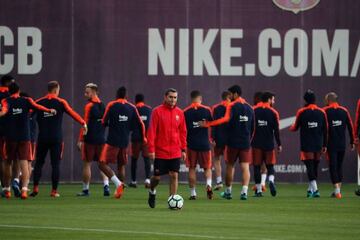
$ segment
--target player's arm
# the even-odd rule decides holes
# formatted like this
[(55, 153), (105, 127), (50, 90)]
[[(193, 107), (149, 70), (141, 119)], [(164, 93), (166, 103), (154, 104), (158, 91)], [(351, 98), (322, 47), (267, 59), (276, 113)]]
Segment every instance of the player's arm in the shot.
[(323, 134), (323, 152), (325, 153), (327, 151), (328, 137), (328, 129), (329, 129), (328, 125), (328, 121), (326, 112), (323, 110), (321, 110), (323, 114), (323, 130), (322, 128)]
[(76, 112), (72, 109), (66, 100), (62, 99), (61, 100), (61, 101), (64, 107), (66, 113), (76, 121), (82, 125), (84, 130), (83, 134), (84, 132), (85, 136), (87, 132), (87, 125), (84, 119)]
[(0, 117), (2, 117), (7, 114), (8, 110), (8, 104), (6, 99), (3, 99), (1, 102), (2, 109), (1, 109), (0, 113)]
[(213, 121), (208, 122), (204, 121), (200, 122), (200, 126), (203, 127), (209, 127), (216, 126), (229, 122), (231, 118), (232, 106), (230, 103), (228, 106), (227, 104), (225, 115), (221, 118), (217, 119)]
[(37, 110), (45, 112), (50, 112), (48, 113), (56, 114), (56, 110), (54, 109), (49, 109), (37, 103), (31, 98), (25, 98), (27, 99), (29, 103), (31, 108)]
[(139, 128), (139, 130), (142, 136), (143, 142), (146, 143), (147, 141), (146, 134), (145, 125), (141, 118), (139, 113), (136, 107), (134, 107), (135, 115), (136, 115), (135, 118), (135, 123), (137, 128)]
[(346, 124), (348, 131), (350, 139), (350, 145), (352, 150), (356, 149), (355, 148), (354, 141), (355, 143), (354, 129), (351, 117), (347, 109), (344, 109), (347, 115), (346, 122)]
[(359, 140), (360, 134), (360, 100), (359, 98), (357, 105), (356, 113), (355, 124), (354, 134), (357, 141)]
[[(89, 122), (91, 109), (93, 105), (90, 101), (89, 103), (86, 104), (84, 110), (84, 118), (83, 118), (86, 124), (88, 125)], [(85, 133), (84, 128), (81, 128), (79, 134), (78, 144), (77, 144), (80, 151), (82, 143), (84, 140), (84, 136), (87, 135), (83, 133)]]
[(279, 114), (278, 112), (274, 110), (274, 124), (275, 122), (273, 131), (274, 133), (274, 137), (278, 147), (278, 152), (281, 152), (282, 151), (282, 147), (280, 137), (280, 129), (279, 125), (280, 119)]
[(183, 160), (185, 161), (186, 157), (187, 138), (187, 130), (185, 118), (184, 114), (182, 112), (181, 117), (181, 121), (179, 126), (180, 134), (180, 140), (182, 155)]
[(254, 138), (256, 129), (255, 126), (255, 116), (253, 108), (249, 105), (250, 112), (252, 116), (251, 127), (250, 125), (251, 129), (251, 142), (253, 138)]
[(299, 110), (296, 115), (296, 117), (295, 121), (293, 125), (291, 125), (290, 130), (291, 131), (297, 131), (299, 128), (301, 118), (302, 114), (302, 110)]
[(147, 133), (147, 144), (148, 146), (149, 156), (151, 159), (155, 159), (155, 141), (157, 130), (159, 120), (157, 111), (155, 109), (151, 115), (149, 126)]

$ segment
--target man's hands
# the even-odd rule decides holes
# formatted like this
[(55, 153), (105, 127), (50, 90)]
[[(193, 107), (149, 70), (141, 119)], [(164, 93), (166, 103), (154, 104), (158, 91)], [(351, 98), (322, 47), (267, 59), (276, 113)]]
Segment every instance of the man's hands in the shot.
[(182, 151), (182, 159), (185, 163), (186, 159), (187, 156), (185, 151)]
[(327, 147), (322, 147), (322, 153), (326, 153), (327, 151)]
[(352, 152), (353, 151), (355, 150), (355, 144), (353, 143), (354, 144), (350, 144), (350, 148)]
[(57, 113), (58, 112), (54, 109), (50, 109), (50, 113), (53, 115), (56, 115)]
[(148, 155), (150, 160), (154, 160), (155, 158), (155, 153), (149, 153)]
[(80, 152), (83, 144), (83, 142), (82, 141), (78, 141), (77, 143), (77, 147)]
[(88, 128), (86, 123), (82, 126), (83, 130), (83, 135), (86, 135), (88, 131)]
[(206, 123), (207, 125), (207, 121), (203, 120), (204, 121), (200, 121), (198, 122), (200, 127), (206, 128), (207, 127)]

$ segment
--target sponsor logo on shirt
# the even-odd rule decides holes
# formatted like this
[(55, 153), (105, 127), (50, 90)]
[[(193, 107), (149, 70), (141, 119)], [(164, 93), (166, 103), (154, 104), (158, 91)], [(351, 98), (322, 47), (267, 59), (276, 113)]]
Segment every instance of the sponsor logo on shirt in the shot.
[(179, 115), (176, 115), (175, 117), (176, 121), (179, 121), (180, 118)]
[(124, 115), (119, 115), (119, 122), (124, 122), (128, 121), (128, 116)]
[(200, 126), (200, 122), (193, 122), (193, 128), (199, 128)]
[(267, 124), (269, 123), (265, 120), (258, 120), (258, 126), (260, 127), (269, 125)]
[(239, 117), (239, 121), (242, 122), (247, 122), (248, 120), (248, 116), (244, 115), (240, 115)]
[(21, 114), (23, 112), (22, 108), (13, 108), (12, 110), (12, 114), (15, 115)]
[(342, 125), (342, 121), (340, 120), (332, 120), (332, 125), (333, 127), (337, 127)]
[(141, 115), (140, 117), (142, 121), (147, 121), (147, 119), (148, 119), (146, 115)]
[(318, 123), (316, 122), (308, 122), (308, 128), (317, 128), (318, 127)]
[(52, 117), (55, 115), (53, 113), (45, 112), (43, 112), (44, 119), (45, 118)]

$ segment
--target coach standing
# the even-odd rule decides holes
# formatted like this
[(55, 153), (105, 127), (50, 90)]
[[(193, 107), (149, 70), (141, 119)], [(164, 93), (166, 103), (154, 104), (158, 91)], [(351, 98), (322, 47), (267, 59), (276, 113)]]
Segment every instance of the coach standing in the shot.
[(176, 106), (178, 95), (177, 91), (171, 87), (170, 89), (166, 90), (163, 104), (155, 108), (152, 113), (148, 133), (148, 138), (149, 158), (154, 160), (154, 174), (151, 180), (149, 194), (148, 203), (151, 208), (155, 208), (156, 187), (159, 183), (161, 174), (162, 175), (168, 174), (170, 178), (170, 195), (176, 194), (178, 185), (178, 174), (180, 166), (180, 160), (182, 157), (185, 161), (186, 155), (186, 137), (187, 133), (184, 115), (182, 110)]

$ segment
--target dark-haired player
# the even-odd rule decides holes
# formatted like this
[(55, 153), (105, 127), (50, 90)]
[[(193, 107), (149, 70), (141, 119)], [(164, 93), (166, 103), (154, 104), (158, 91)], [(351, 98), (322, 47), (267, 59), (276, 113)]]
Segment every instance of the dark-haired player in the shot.
[[(148, 154), (148, 149), (147, 145), (143, 143), (143, 139), (138, 129), (134, 129), (131, 135), (131, 182), (128, 186), (137, 188), (137, 162), (141, 153), (144, 161), (145, 179), (145, 187), (148, 188), (150, 187), (150, 175), (151, 167), (150, 160)], [(145, 98), (143, 94), (140, 93), (135, 95), (135, 104), (138, 111), (140, 115), (140, 117), (143, 122), (145, 127), (145, 131), (147, 131), (149, 125), (152, 109), (151, 107), (145, 104)]]
[[(216, 184), (213, 190), (220, 190), (223, 186), (222, 174), (221, 161), (221, 157), (225, 158), (225, 148), (227, 140), (227, 124), (223, 124), (216, 126), (211, 127), (211, 136), (213, 140), (214, 145), (213, 152), (213, 163), (215, 170)], [(221, 118), (224, 117), (226, 110), (227, 105), (231, 102), (231, 93), (228, 91), (224, 91), (221, 96), (222, 100), (221, 102), (217, 104), (212, 107), (213, 117), (214, 121)]]
[(251, 106), (241, 97), (242, 91), (240, 86), (234, 85), (228, 89), (232, 96), (232, 102), (227, 107), (226, 112), (224, 117), (210, 122), (202, 121), (199, 125), (206, 127), (219, 125), (224, 123), (228, 123), (228, 139), (226, 151), (226, 180), (225, 182), (226, 188), (224, 192), (222, 192), (221, 196), (226, 199), (232, 199), (232, 185), (234, 174), (234, 166), (237, 160), (240, 162), (240, 166), (242, 173), (242, 188), (240, 196), (240, 200), (247, 200), (247, 195), (250, 178), (249, 164), (252, 162), (251, 141), (255, 130), (254, 121), (254, 112)]
[[(264, 163), (262, 164), (261, 165), (261, 180), (262, 192), (266, 192), (266, 187), (267, 171), (266, 164)], [(260, 91), (258, 91), (254, 93), (253, 100), (253, 108), (257, 107), (258, 106), (262, 105), (262, 92)], [(255, 184), (252, 189), (255, 192), (257, 188)]]
[(48, 94), (47, 95), (37, 100), (37, 103), (45, 107), (55, 109), (57, 114), (42, 112), (36, 112), (36, 118), (39, 130), (37, 142), (36, 157), (33, 175), (34, 186), (33, 187), (33, 191), (30, 195), (35, 198), (39, 191), (39, 184), (42, 172), (42, 168), (45, 162), (47, 153), (50, 152), (50, 158), (52, 171), (51, 175), (52, 187), (50, 197), (59, 197), (58, 189), (60, 174), (60, 165), (63, 153), (63, 149), (64, 145), (63, 140), (62, 126), (63, 114), (66, 113), (83, 126), (86, 134), (87, 128), (86, 123), (79, 114), (74, 111), (70, 106), (67, 101), (59, 97), (60, 89), (60, 84), (56, 81), (50, 81), (47, 85)]
[(327, 154), (329, 163), (330, 175), (331, 180), (334, 186), (334, 190), (331, 196), (338, 199), (342, 198), (341, 192), (342, 178), (343, 175), (342, 170), (342, 165), (345, 154), (346, 146), (346, 141), (345, 132), (347, 127), (350, 139), (350, 144), (351, 150), (355, 150), (354, 139), (354, 131), (353, 127), (352, 120), (348, 111), (345, 107), (339, 105), (338, 101), (338, 97), (336, 93), (330, 91), (325, 97), (325, 101), (327, 106), (324, 109), (326, 113), (329, 129), (328, 133)]
[(277, 146), (277, 151), (281, 152), (282, 149), (280, 140), (279, 127), (279, 115), (277, 111), (272, 107), (275, 102), (275, 94), (268, 92), (264, 92), (261, 97), (262, 99), (262, 104), (259, 104), (254, 107), (255, 119), (255, 127), (256, 129), (252, 143), (253, 162), (254, 168), (254, 175), (256, 187), (255, 196), (260, 198), (262, 195), (262, 191), (263, 187), (261, 183), (261, 167), (264, 163), (268, 171), (269, 179), (269, 186), (272, 196), (276, 196), (276, 189), (274, 181), (274, 165), (276, 162), (276, 156), (274, 140), (275, 139)]
[[(4, 162), (6, 158), (5, 149), (5, 123), (6, 119), (4, 118), (0, 118), (0, 179), (2, 189), (4, 186), (4, 174), (3, 170)], [(0, 112), (2, 108), (1, 101), (6, 98), (10, 96), (8, 91), (8, 87), (13, 80), (14, 82), (14, 78), (10, 75), (5, 75), (1, 77), (0, 96)]]
[[(146, 144), (145, 127), (135, 106), (131, 104), (126, 100), (127, 96), (127, 92), (125, 87), (120, 87), (117, 91), (116, 100), (109, 103), (106, 108), (102, 122), (104, 126), (108, 126), (108, 134), (106, 142), (102, 151), (99, 163), (100, 169), (113, 181), (117, 188), (114, 194), (116, 198), (122, 197), (124, 185), (123, 182), (125, 179), (125, 167), (128, 161), (128, 148), (130, 133), (135, 129), (139, 129), (144, 143)], [(116, 176), (112, 170), (106, 165), (110, 163), (117, 163), (120, 181)]]
[(309, 198), (313, 197), (317, 198), (321, 196), (320, 195), (317, 184), (318, 168), (320, 160), (321, 154), (326, 152), (327, 138), (328, 133), (326, 115), (325, 111), (320, 108), (315, 104), (316, 100), (316, 97), (313, 91), (309, 90), (304, 94), (305, 106), (297, 111), (295, 123), (290, 127), (290, 131), (296, 131), (300, 128), (300, 147), (301, 151), (300, 156), (301, 161), (305, 164), (309, 181), (309, 184), (307, 192), (307, 197)]
[(164, 98), (164, 103), (153, 110), (147, 135), (148, 139), (149, 155), (150, 159), (154, 160), (154, 172), (151, 181), (148, 202), (149, 207), (155, 208), (156, 200), (156, 188), (160, 181), (161, 176), (166, 174), (170, 177), (169, 195), (174, 195), (177, 193), (178, 183), (178, 174), (180, 166), (180, 158), (186, 159), (186, 145), (187, 147), (186, 138), (187, 132), (186, 127), (185, 118), (182, 110), (176, 106), (178, 98), (178, 94), (176, 89), (170, 88), (165, 91)]
[[(360, 137), (360, 98), (357, 103), (356, 113), (355, 124), (354, 133), (355, 141), (357, 144), (358, 157), (359, 159), (360, 151), (360, 145), (359, 141)], [(360, 186), (355, 192), (356, 195), (359, 196), (360, 196)], [(358, 175), (360, 174), (359, 172)], [(359, 175), (358, 177), (360, 177)]]
[(191, 91), (191, 105), (184, 109), (184, 113), (187, 129), (187, 151), (186, 164), (189, 169), (189, 174), (190, 200), (195, 200), (197, 195), (195, 187), (196, 185), (196, 169), (197, 163), (204, 171), (204, 175), (206, 179), (206, 190), (208, 199), (213, 199), (212, 182), (212, 170), (210, 138), (209, 133), (209, 129), (200, 127), (199, 122), (202, 121), (212, 121), (212, 113), (210, 107), (202, 105), (202, 98), (201, 93), (197, 90)]
[[(105, 110), (105, 105), (101, 101), (98, 95), (98, 86), (93, 83), (88, 83), (85, 87), (85, 91), (84, 95), (87, 100), (84, 110), (84, 119), (88, 127), (88, 131), (86, 135), (84, 135), (84, 131), (82, 128), (80, 131), (78, 145), (79, 150), (81, 151), (81, 155), (83, 162), (83, 170), (82, 174), (83, 182), (83, 191), (77, 194), (79, 196), (89, 196), (89, 188), (91, 177), (91, 165), (92, 161), (99, 161), (100, 156), (103, 146), (105, 142), (105, 129), (101, 121), (103, 117)], [(104, 186), (104, 196), (110, 196), (109, 180), (101, 170), (100, 172)]]
[(0, 113), (0, 117), (6, 116), (5, 128), (6, 130), (6, 141), (5, 146), (7, 157), (4, 168), (5, 177), (4, 178), (4, 189), (5, 197), (9, 198), (11, 197), (10, 186), (12, 168), (12, 164), (16, 161), (19, 161), (21, 173), (21, 182), (22, 186), (21, 193), (21, 198), (26, 200), (29, 181), (29, 163), (32, 159), (32, 152), (30, 138), (30, 110), (37, 110), (52, 114), (56, 114), (56, 110), (44, 107), (36, 103), (30, 98), (20, 96), (20, 88), (18, 84), (13, 81), (9, 86), (9, 92), (10, 96), (2, 100), (2, 109)]

